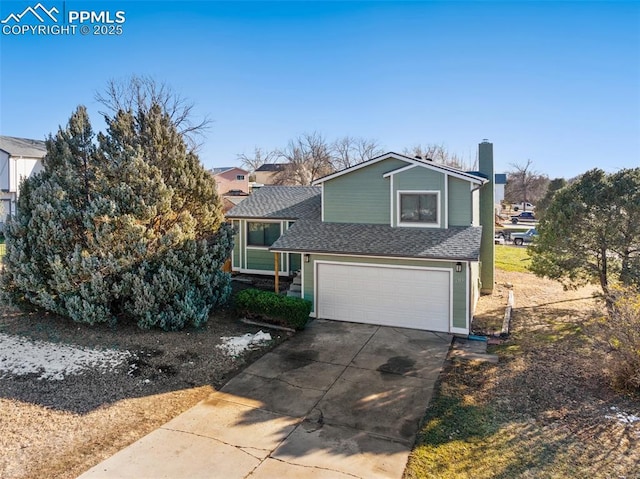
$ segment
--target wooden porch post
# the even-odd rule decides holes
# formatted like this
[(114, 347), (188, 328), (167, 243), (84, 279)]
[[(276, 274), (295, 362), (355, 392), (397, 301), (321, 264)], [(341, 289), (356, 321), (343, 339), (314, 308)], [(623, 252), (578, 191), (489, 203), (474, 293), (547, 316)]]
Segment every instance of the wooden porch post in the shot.
[(275, 293), (279, 295), (279, 258), (280, 256), (278, 252), (275, 252), (274, 255), (275, 278)]

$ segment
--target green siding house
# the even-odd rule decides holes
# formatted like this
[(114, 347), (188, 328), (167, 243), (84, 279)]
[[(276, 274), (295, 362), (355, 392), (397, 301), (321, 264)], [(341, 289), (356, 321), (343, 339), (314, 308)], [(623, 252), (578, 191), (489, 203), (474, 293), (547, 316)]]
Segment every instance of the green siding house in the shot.
[(264, 186), (230, 211), (227, 216), (237, 230), (232, 258), (232, 271), (256, 274), (301, 275), (301, 296), (313, 303), (312, 317), (429, 330), (467, 336), (480, 292), (492, 292), (494, 260), (493, 148), (491, 143), (484, 142), (479, 145), (479, 172), (465, 172), (423, 159), (388, 153), (317, 180), (313, 186)]

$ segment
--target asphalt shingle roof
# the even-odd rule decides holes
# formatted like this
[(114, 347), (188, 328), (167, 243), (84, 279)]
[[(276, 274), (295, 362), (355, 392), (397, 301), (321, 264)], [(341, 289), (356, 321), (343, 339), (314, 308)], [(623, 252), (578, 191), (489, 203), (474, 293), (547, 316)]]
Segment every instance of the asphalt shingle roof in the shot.
[(215, 167), (210, 170), (212, 174), (216, 175), (231, 170), (236, 167)]
[(46, 146), (44, 141), (29, 139), (6, 136), (0, 136), (0, 149), (5, 151), (12, 156), (16, 157), (43, 158), (46, 154)]
[(393, 228), (387, 225), (340, 223), (324, 223), (318, 220), (302, 220), (297, 222), (271, 246), (270, 250), (363, 255), (374, 255), (453, 260), (479, 260), (482, 227), (452, 227), (448, 229), (408, 228)]
[(230, 218), (256, 218), (289, 219), (320, 218), (321, 200), (321, 188), (308, 186), (263, 186), (253, 193), (238, 205), (230, 210), (226, 216)]
[(279, 171), (283, 169), (288, 164), (284, 163), (265, 163), (255, 170), (257, 172), (270, 172)]

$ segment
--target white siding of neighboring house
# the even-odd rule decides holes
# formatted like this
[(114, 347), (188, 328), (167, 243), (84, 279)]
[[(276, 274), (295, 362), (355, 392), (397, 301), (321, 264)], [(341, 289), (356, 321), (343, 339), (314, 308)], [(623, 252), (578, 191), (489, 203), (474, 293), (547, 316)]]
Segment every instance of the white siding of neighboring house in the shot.
[(0, 233), (3, 229), (5, 220), (11, 212), (12, 204), (15, 195), (9, 192), (10, 166), (11, 161), (8, 154), (4, 151), (0, 151)]
[(9, 188), (11, 192), (15, 192), (19, 194), (18, 190), (22, 178), (27, 178), (36, 173), (42, 170), (42, 163), (39, 159), (27, 158), (11, 158), (12, 168)]
[(39, 172), (43, 169), (42, 160), (35, 158), (12, 157), (4, 151), (0, 151), (0, 231), (2, 231), (7, 216), (15, 214), (16, 210), (16, 201), (19, 195), (19, 189), (21, 180)]
[(501, 204), (504, 199), (505, 189), (505, 185), (503, 184), (495, 184), (494, 187), (494, 200), (497, 205)]

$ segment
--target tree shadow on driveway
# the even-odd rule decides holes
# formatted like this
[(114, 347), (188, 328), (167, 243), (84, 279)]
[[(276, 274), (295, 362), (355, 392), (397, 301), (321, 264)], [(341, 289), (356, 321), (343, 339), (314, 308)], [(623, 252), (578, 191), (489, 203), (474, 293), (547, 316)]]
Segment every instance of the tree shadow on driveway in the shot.
[(208, 437), (244, 450), (263, 450), (266, 457), (292, 467), (312, 467), (362, 477), (397, 477), (401, 475), (451, 342), (451, 335), (387, 327), (316, 320), (311, 327), (251, 365), (200, 406), (168, 424), (167, 428)]

